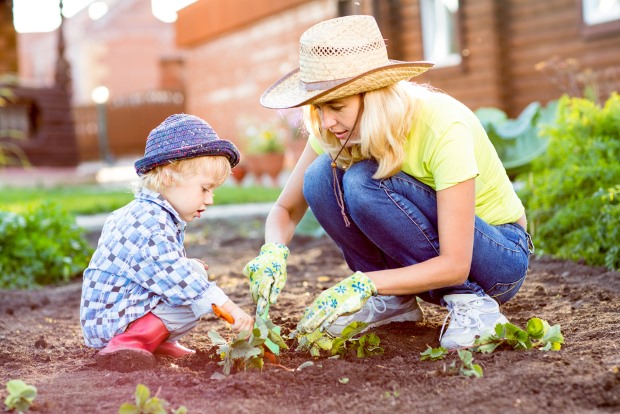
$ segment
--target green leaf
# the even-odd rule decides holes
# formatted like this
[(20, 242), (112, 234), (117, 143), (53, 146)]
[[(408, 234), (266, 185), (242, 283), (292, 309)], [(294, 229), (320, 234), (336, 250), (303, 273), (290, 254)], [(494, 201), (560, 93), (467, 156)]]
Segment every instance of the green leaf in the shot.
[(280, 334), (274, 329), (273, 330), (269, 330), (268, 334), (268, 338), (279, 347), (282, 349), (288, 349), (287, 345)]
[(325, 336), (321, 336), (323, 337), (318, 338), (316, 342), (317, 346), (318, 346), (322, 349), (328, 351), (332, 349), (332, 341), (329, 337)]
[(346, 354), (347, 350), (346, 345), (346, 341), (343, 337), (338, 337), (333, 339), (331, 347), (331, 351), (332, 355), (342, 355)]
[(142, 411), (146, 414), (167, 414), (167, 410), (163, 407), (163, 401), (157, 397), (153, 397), (147, 401), (144, 405)]
[(476, 349), (477, 351), (483, 353), (492, 353), (497, 347), (501, 345), (501, 342), (490, 342), (477, 346)]
[(136, 406), (139, 407), (143, 407), (146, 403), (150, 396), (150, 392), (148, 388), (144, 385), (139, 383), (136, 387), (135, 396)]
[(339, 383), (343, 384), (347, 384), (349, 382), (349, 378), (345, 377), (343, 377), (338, 379)]
[(140, 414), (140, 410), (133, 404), (129, 403), (123, 403), (120, 407), (118, 413), (119, 414)]
[(343, 329), (341, 336), (343, 338), (346, 340), (350, 339), (354, 337), (362, 331), (368, 326), (368, 323), (362, 322), (352, 322)]
[(429, 360), (434, 361), (442, 359), (446, 357), (448, 353), (448, 350), (442, 347), (434, 348), (433, 348), (429, 346), (428, 347), (425, 351), (420, 354), (421, 356), (421, 360)]
[(379, 355), (384, 353), (384, 349), (380, 345), (380, 339), (377, 335), (373, 333), (369, 333), (360, 337), (358, 343), (357, 354), (358, 358), (374, 355)]
[(546, 344), (550, 343), (551, 345), (550, 349), (556, 351), (561, 349), (561, 346), (564, 342), (564, 338), (561, 332), (560, 325), (556, 324), (556, 325), (552, 326), (546, 331), (544, 336), (541, 340), (542, 343)]
[(220, 335), (219, 333), (213, 330), (209, 330), (211, 331), (208, 331), (208, 337), (214, 345), (223, 345), (227, 343)]
[(532, 318), (528, 320), (526, 329), (531, 338), (535, 339), (539, 339), (543, 337), (545, 333), (545, 327), (542, 320), (539, 318)]
[(459, 373), (463, 375), (468, 377), (473, 376), (479, 378), (483, 376), (483, 372), (481, 367), (477, 364), (472, 364), (469, 368), (461, 367)]

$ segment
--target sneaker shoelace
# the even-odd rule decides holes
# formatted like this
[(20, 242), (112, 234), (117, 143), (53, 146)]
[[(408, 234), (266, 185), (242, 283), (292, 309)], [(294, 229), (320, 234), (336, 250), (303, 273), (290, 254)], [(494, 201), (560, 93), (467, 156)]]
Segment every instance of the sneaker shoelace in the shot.
[[(385, 301), (385, 299), (380, 296), (374, 296), (376, 297), (371, 297), (368, 302), (370, 303), (370, 307), (372, 312), (371, 315), (373, 315), (376, 313), (380, 313), (378, 314), (384, 313), (387, 309), (387, 305)], [(377, 305), (377, 301), (381, 304), (383, 309), (380, 309)]]
[(477, 299), (467, 302), (449, 302), (447, 306), (449, 312), (446, 316), (443, 323), (439, 338), (441, 340), (445, 331), (446, 324), (449, 317), (457, 326), (457, 328), (465, 328), (465, 332), (467, 332), (473, 327), (480, 329), (483, 327), (483, 323), (480, 317), (480, 311), (478, 308), (484, 303), (486, 298), (481, 297)]

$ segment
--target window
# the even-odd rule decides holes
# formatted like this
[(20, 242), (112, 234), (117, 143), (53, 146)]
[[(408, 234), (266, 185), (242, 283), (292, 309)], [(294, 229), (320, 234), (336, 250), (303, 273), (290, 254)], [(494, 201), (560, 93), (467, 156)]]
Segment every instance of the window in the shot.
[(603, 36), (620, 31), (620, 0), (581, 0), (580, 9), (582, 20), (582, 32), (586, 38), (593, 38)]
[(582, 4), (583, 22), (587, 25), (595, 25), (620, 19), (620, 0), (582, 0)]
[(422, 36), (424, 59), (435, 63), (436, 67), (456, 66), (461, 63), (459, 27), (458, 21), (459, 9), (459, 0), (420, 0)]

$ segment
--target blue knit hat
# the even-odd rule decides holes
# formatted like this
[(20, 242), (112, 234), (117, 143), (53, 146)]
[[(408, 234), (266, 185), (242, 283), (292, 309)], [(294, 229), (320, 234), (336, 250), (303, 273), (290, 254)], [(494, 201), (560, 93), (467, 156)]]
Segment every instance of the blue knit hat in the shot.
[(239, 151), (233, 143), (219, 138), (214, 130), (208, 123), (196, 116), (185, 114), (174, 114), (165, 119), (162, 123), (150, 132), (147, 139), (144, 157), (138, 160), (134, 164), (137, 174), (141, 176), (156, 167), (167, 164), (172, 161), (203, 156), (223, 156), (227, 158), (232, 168), (238, 164), (240, 156)]

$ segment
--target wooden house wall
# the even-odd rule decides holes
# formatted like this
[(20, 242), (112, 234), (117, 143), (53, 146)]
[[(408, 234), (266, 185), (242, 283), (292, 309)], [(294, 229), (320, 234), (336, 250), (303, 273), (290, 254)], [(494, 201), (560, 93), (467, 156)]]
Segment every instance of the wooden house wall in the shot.
[[(590, 69), (595, 72), (609, 71), (618, 91), (620, 79), (620, 31), (594, 37), (585, 35), (581, 22), (580, 0), (461, 0), (461, 26), (462, 64), (457, 67), (433, 69), (417, 80), (428, 81), (434, 86), (452, 95), (473, 109), (485, 106), (499, 107), (514, 117), (531, 102), (538, 101), (544, 104), (559, 97), (563, 92), (545, 72), (536, 69), (537, 65), (554, 57), (559, 60), (576, 59), (580, 70)], [(401, 5), (402, 25), (404, 29), (400, 38), (403, 60), (418, 60), (423, 58), (419, 0), (402, 0)]]
[(11, 142), (19, 146), (24, 152), (31, 164), (35, 166), (48, 166), (59, 167), (74, 166), (78, 164), (78, 151), (69, 95), (63, 88), (37, 88), (15, 87), (13, 91), (16, 104), (26, 108), (29, 115), (30, 124), (28, 128), (28, 135), (16, 140), (0, 136), (0, 141)]
[(545, 1), (527, 0), (510, 0), (503, 12), (504, 20), (506, 59), (503, 76), (506, 89), (505, 106), (509, 112), (516, 113), (533, 101), (540, 101), (544, 103), (561, 95), (562, 91), (556, 87), (547, 75), (535, 69), (537, 63), (556, 57), (561, 60), (568, 59), (575, 59), (582, 70), (590, 69), (595, 72), (616, 69), (616, 91), (620, 85), (620, 30), (600, 36), (590, 37), (585, 34), (581, 22), (580, 1), (572, 0), (549, 0)]
[[(616, 68), (615, 81), (620, 81), (620, 30), (601, 36), (586, 36), (581, 23), (581, 0), (460, 0), (460, 31), (462, 64), (453, 67), (435, 68), (415, 80), (429, 83), (463, 102), (473, 110), (485, 106), (499, 107), (515, 117), (531, 102), (538, 101), (544, 104), (561, 96), (562, 92), (546, 74), (536, 69), (540, 62), (556, 57), (560, 59), (575, 58), (583, 69), (588, 68), (594, 71)], [(186, 67), (189, 88), (187, 99), (188, 110), (212, 120), (215, 127), (234, 140), (237, 118), (243, 112), (264, 118), (269, 116), (258, 104), (260, 93), (274, 80), (297, 65), (299, 35), (317, 20), (337, 17), (337, 0), (288, 0), (258, 1), (263, 7), (240, 9), (234, 14), (228, 1), (201, 0), (182, 10), (177, 23), (177, 43), (189, 51)], [(423, 60), (420, 7), (419, 0), (384, 1), (380, 0), (360, 0), (362, 13), (374, 12), (387, 42), (389, 57), (404, 60)], [(199, 28), (212, 20), (213, 25)]]

